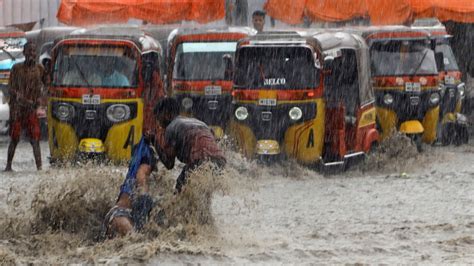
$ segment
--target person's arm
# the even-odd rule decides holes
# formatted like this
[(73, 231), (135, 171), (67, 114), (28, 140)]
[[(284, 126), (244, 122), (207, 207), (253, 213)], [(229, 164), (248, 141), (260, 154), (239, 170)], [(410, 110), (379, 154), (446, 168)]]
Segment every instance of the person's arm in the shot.
[(16, 68), (14, 65), (11, 71), (9, 78), (8, 91), (8, 95), (12, 101), (17, 101), (17, 90), (18, 88), (16, 80)]
[(156, 135), (156, 143), (155, 147), (160, 159), (167, 169), (171, 169), (174, 168), (176, 153), (173, 146), (166, 143), (165, 136), (165, 130), (160, 128)]

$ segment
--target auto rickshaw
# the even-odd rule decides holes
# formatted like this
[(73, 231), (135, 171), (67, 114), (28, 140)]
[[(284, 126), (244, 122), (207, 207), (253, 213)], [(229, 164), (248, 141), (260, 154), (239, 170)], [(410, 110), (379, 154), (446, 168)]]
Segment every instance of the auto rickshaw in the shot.
[(430, 33), (424, 30), (410, 28), (402, 26), (387, 26), (383, 27), (373, 27), (361, 28), (357, 30), (366, 40), (370, 48), (371, 68), (373, 84), (376, 98), (377, 114), (377, 120), (382, 140), (388, 138), (396, 129), (412, 138), (418, 149), (421, 150), (423, 142), (430, 144), (436, 140), (441, 98), (439, 75), (436, 63), (434, 48), (435, 43), (430, 38)]
[(441, 89), (440, 116), (441, 128), (438, 135), (440, 140), (443, 145), (448, 145), (452, 142), (458, 145), (463, 143), (467, 143), (469, 138), (467, 117), (461, 113), (462, 107), (465, 97), (465, 83), (461, 82), (462, 75), (451, 47), (449, 40), (452, 36), (448, 34), (442, 25), (437, 27), (429, 27), (423, 28), (431, 33), (431, 37), (436, 43), (435, 53), (438, 55), (436, 62), (440, 77)]
[(312, 34), (303, 32), (266, 32), (240, 41), (237, 47), (233, 91), (232, 115), (229, 132), (239, 148), (247, 158), (258, 158), (269, 160), (285, 157), (292, 158), (305, 165), (321, 164), (327, 166), (343, 165), (351, 159), (365, 154), (378, 142), (379, 138), (376, 128), (376, 114), (369, 73), (368, 48), (363, 39), (357, 35), (339, 32), (328, 32)]
[(23, 48), (27, 41), (26, 36), (24, 32), (18, 29), (9, 27), (3, 28), (0, 27), (0, 91), (8, 98), (8, 84), (9, 80), (10, 72), (13, 66), (17, 63), (24, 61)]
[(162, 85), (160, 63), (162, 59), (162, 51), (160, 45), (152, 38), (137, 28), (128, 26), (118, 27), (111, 26), (77, 31), (70, 35), (55, 40), (52, 51), (52, 82), (49, 89), (48, 118), (49, 140), (52, 161), (74, 160), (78, 157), (104, 157), (114, 162), (127, 161), (130, 157), (133, 146), (139, 142), (143, 132), (153, 129), (153, 108), (157, 100), (164, 95), (164, 89)]
[(168, 52), (167, 89), (168, 95), (173, 95), (181, 105), (181, 112), (187, 115), (195, 117), (205, 122), (211, 127), (218, 138), (222, 137), (230, 116), (232, 77), (231, 67), (238, 40), (246, 37), (254, 32), (248, 28), (224, 27), (226, 28), (206, 28), (202, 29), (188, 28), (181, 28), (172, 32), (169, 37)]

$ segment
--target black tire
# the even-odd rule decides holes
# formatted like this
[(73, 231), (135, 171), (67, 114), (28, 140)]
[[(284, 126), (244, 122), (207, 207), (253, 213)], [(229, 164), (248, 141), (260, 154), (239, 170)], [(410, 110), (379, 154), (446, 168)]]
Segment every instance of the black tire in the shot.
[(418, 152), (420, 153), (423, 152), (423, 148), (422, 135), (420, 134), (413, 134), (409, 136), (413, 144), (415, 144), (416, 147)]
[(442, 126), (441, 139), (441, 143), (443, 146), (447, 146), (451, 144), (453, 140), (453, 136), (455, 135), (454, 125), (450, 123), (447, 124)]
[(466, 126), (459, 125), (455, 127), (454, 133), (455, 131), (455, 136), (453, 140), (454, 145), (459, 146), (463, 144), (467, 144), (469, 140), (469, 134), (468, 130)]

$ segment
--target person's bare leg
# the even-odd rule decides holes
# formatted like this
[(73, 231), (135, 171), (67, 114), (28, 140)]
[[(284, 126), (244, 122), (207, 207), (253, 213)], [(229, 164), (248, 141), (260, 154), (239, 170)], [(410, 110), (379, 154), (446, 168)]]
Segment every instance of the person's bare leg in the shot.
[(42, 170), (42, 166), (41, 153), (39, 141), (33, 140), (30, 142), (33, 148), (33, 152), (36, 165), (37, 169), (38, 170)]
[[(136, 177), (137, 194), (143, 194), (148, 192), (147, 180), (150, 176), (151, 172), (151, 166), (144, 164), (139, 167)], [(130, 233), (133, 229), (133, 223), (130, 218), (126, 217), (116, 217), (112, 220), (111, 225), (112, 229), (116, 231), (119, 235), (124, 236)], [(129, 194), (122, 194), (116, 204), (117, 206), (128, 209), (132, 208), (132, 203)]]
[(11, 140), (8, 148), (7, 159), (7, 164), (4, 171), (12, 171), (12, 163), (15, 152), (18, 142), (18, 140)]

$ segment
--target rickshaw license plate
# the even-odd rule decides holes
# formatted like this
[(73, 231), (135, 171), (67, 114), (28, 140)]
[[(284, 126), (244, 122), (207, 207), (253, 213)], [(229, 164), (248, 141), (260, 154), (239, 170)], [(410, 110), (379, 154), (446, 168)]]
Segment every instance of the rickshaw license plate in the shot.
[(208, 86), (206, 87), (205, 88), (205, 95), (211, 96), (214, 95), (221, 95), (222, 93), (222, 88), (219, 86)]
[(101, 97), (99, 96), (101, 95), (87, 95), (87, 94), (82, 96), (82, 103), (85, 104), (89, 104), (96, 105), (100, 104)]
[(408, 92), (420, 92), (421, 90), (421, 85), (420, 83), (416, 83), (408, 82), (406, 83), (405, 84), (405, 90)]
[(275, 99), (259, 99), (258, 104), (262, 106), (276, 106), (277, 104), (277, 100)]
[(445, 76), (445, 84), (448, 85), (455, 85), (455, 78), (451, 76)]

